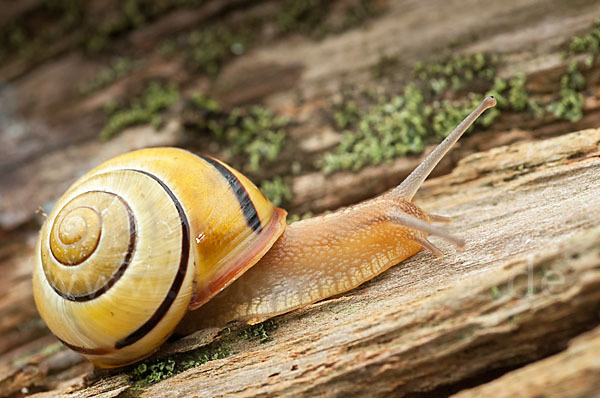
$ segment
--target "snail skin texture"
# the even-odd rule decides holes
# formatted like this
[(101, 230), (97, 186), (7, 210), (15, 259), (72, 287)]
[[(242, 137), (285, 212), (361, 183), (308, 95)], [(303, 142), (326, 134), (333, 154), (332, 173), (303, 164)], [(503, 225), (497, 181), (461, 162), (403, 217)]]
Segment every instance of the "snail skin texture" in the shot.
[(102, 164), (76, 181), (59, 200), (41, 228), (33, 277), (34, 298), (40, 314), (52, 332), (68, 347), (86, 356), (98, 367), (115, 367), (130, 364), (149, 356), (177, 329), (183, 332), (226, 323), (233, 320), (256, 322), (352, 289), (416, 253), (424, 246), (438, 256), (443, 253), (426, 239), (429, 234), (439, 236), (461, 247), (464, 242), (430, 223), (450, 221), (445, 217), (429, 215), (410, 202), (419, 187), (435, 166), (479, 115), (496, 103), (492, 97), (487, 97), (398, 187), (388, 193), (334, 213), (286, 225), (286, 212), (273, 206), (255, 186), (239, 172), (217, 160), (174, 148), (144, 149), (119, 156)]

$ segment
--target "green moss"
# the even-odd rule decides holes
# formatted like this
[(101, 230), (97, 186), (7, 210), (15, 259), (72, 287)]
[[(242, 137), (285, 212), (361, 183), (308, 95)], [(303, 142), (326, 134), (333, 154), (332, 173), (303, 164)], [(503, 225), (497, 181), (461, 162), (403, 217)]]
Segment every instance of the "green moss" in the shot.
[(508, 102), (513, 109), (517, 111), (522, 111), (526, 109), (528, 104), (528, 96), (525, 90), (525, 84), (526, 78), (524, 73), (519, 73), (511, 78), (509, 82), (510, 88), (508, 92)]
[(334, 105), (334, 123), (335, 127), (339, 130), (343, 130), (351, 126), (356, 124), (361, 118), (361, 114), (358, 108), (357, 102), (351, 99), (347, 99), (349, 100), (344, 100)]
[(585, 79), (579, 70), (577, 62), (571, 62), (566, 74), (562, 76), (561, 80), (560, 97), (558, 101), (553, 102), (548, 105), (547, 110), (552, 113), (558, 118), (562, 118), (571, 122), (575, 122), (579, 120), (583, 117), (583, 96), (580, 91), (585, 87)]
[(381, 13), (382, 9), (375, 0), (362, 0), (349, 4), (342, 10), (337, 11), (343, 16), (337, 20), (331, 20), (329, 15), (334, 2), (327, 0), (310, 0), (304, 1), (288, 0), (284, 0), (281, 5), (275, 17), (281, 34), (299, 33), (308, 36), (321, 38), (329, 34), (342, 32), (363, 23), (367, 20)]
[(0, 62), (12, 57), (29, 58), (44, 50), (46, 44), (65, 37), (66, 33), (72, 30), (81, 23), (82, 8), (80, 3), (75, 0), (49, 0), (40, 3), (38, 6), (16, 18), (8, 21), (0, 27)]
[[(541, 105), (530, 97), (526, 90), (526, 77), (524, 73), (519, 73), (507, 80), (497, 77), (494, 79), (494, 83), (492, 88), (486, 92), (486, 95), (491, 95), (495, 97), (497, 101), (497, 107), (489, 111), (486, 115), (499, 115), (500, 110), (507, 110), (515, 112), (521, 112), (526, 111), (531, 113), (537, 118), (544, 116), (544, 110)], [(487, 120), (483, 119), (481, 125), (489, 125), (493, 120)]]
[(286, 220), (288, 224), (291, 224), (295, 222), (311, 218), (314, 216), (312, 212), (305, 212), (307, 213), (299, 214), (290, 214), (287, 218), (287, 220)]
[(100, 15), (98, 22), (90, 29), (88, 25), (83, 32), (81, 41), (84, 47), (89, 51), (93, 53), (104, 50), (110, 45), (113, 40), (126, 34), (132, 30), (157, 19), (164, 15), (168, 12), (180, 8), (196, 7), (205, 3), (205, 0), (163, 0), (152, 2), (148, 2), (140, 0), (126, 0), (124, 1), (115, 1), (109, 13), (105, 15)]
[[(334, 151), (326, 154), (318, 164), (321, 169), (327, 173), (343, 169), (358, 170), (368, 164), (379, 164), (401, 155), (421, 152), (424, 147), (424, 138), (426, 134), (426, 119), (428, 110), (424, 105), (423, 93), (416, 86), (408, 85), (402, 95), (395, 96), (389, 99), (383, 98), (357, 118), (352, 117), (352, 120), (358, 119), (353, 130), (344, 131), (340, 143)], [(345, 121), (342, 125), (349, 125)]]
[(286, 183), (282, 177), (276, 177), (270, 180), (264, 180), (260, 185), (260, 190), (275, 206), (279, 206), (290, 201), (292, 197), (292, 192), (289, 183)]
[(569, 89), (577, 91), (582, 91), (585, 87), (585, 78), (579, 70), (578, 64), (574, 61), (569, 64), (568, 69), (566, 74), (562, 76), (561, 81), (561, 89)]
[[(235, 23), (217, 23), (192, 30), (179, 40), (183, 52), (187, 54), (190, 66), (195, 70), (212, 77), (218, 75), (224, 63), (234, 56), (243, 54), (254, 45), (257, 36), (261, 34), (265, 25), (270, 23), (274, 20), (281, 35), (296, 33), (314, 36), (323, 36), (324, 34), (342, 31), (361, 22), (374, 15), (374, 7), (372, 1), (362, 0), (357, 4), (346, 9), (342, 21), (336, 24), (324, 24), (331, 6), (332, 2), (328, 0), (311, 0), (299, 2), (294, 0), (285, 0), (273, 14), (260, 17), (250, 14)], [(175, 47), (170, 41), (169, 48)]]
[(231, 157), (241, 156), (245, 160), (242, 166), (245, 170), (256, 174), (266, 163), (275, 161), (286, 142), (286, 130), (290, 123), (288, 119), (277, 115), (269, 109), (259, 106), (253, 106), (249, 108), (235, 108), (230, 111), (223, 111), (216, 101), (197, 95), (191, 99), (188, 107), (191, 111), (199, 114), (196, 122), (187, 126), (201, 132), (207, 132), (215, 139), (225, 144)]
[(569, 46), (568, 52), (571, 54), (581, 54), (585, 53), (592, 54), (600, 54), (600, 17), (594, 21), (591, 31), (581, 36), (576, 36), (571, 39)]
[(171, 377), (177, 374), (194, 367), (200, 366), (210, 361), (224, 358), (230, 355), (229, 349), (218, 342), (216, 342), (189, 352), (158, 360), (148, 360), (130, 367), (128, 372), (132, 377), (133, 388), (139, 389)]
[(226, 358), (230, 354), (229, 350), (223, 347), (219, 347), (215, 349), (206, 350), (202, 350), (194, 354), (194, 358), (185, 360), (181, 362), (181, 371), (200, 366), (206, 363), (214, 360)]
[(140, 61), (134, 61), (126, 57), (117, 57), (106, 67), (99, 71), (98, 74), (91, 79), (81, 84), (79, 90), (81, 94), (86, 95), (105, 87), (117, 80), (124, 77), (132, 71), (140, 66)]
[(274, 319), (270, 319), (261, 323), (253, 325), (248, 326), (241, 330), (239, 336), (247, 340), (257, 340), (261, 343), (267, 342), (271, 340), (270, 333), (277, 329), (278, 325)]
[(281, 5), (276, 17), (280, 32), (284, 34), (289, 33), (295, 33), (310, 34), (324, 21), (331, 6), (331, 1), (323, 0), (308, 0), (304, 1), (288, 0), (284, 0)]
[[(584, 99), (583, 92), (586, 86), (586, 81), (584, 75), (580, 72), (580, 67), (591, 69), (595, 66), (600, 52), (600, 17), (594, 22), (590, 31), (581, 36), (575, 36), (570, 40), (566, 54), (566, 58), (571, 60), (566, 72), (561, 78), (559, 95), (559, 99), (551, 103), (547, 106), (547, 110), (552, 113), (555, 117), (567, 120), (571, 122), (578, 122), (583, 116), (583, 111)], [(573, 57), (579, 54), (588, 54), (588, 56), (580, 63)]]
[[(414, 71), (420, 85), (424, 87), (431, 107), (431, 124), (428, 128), (437, 136), (445, 138), (470, 112), (483, 99), (484, 95), (494, 95), (498, 101), (498, 107), (487, 111), (484, 115), (477, 120), (476, 124), (483, 126), (490, 126), (500, 114), (500, 109), (507, 107), (508, 101), (504, 100), (503, 93), (514, 87), (505, 81), (496, 77), (496, 70), (501, 58), (494, 54), (476, 53), (467, 55), (456, 54), (439, 62), (434, 62), (426, 65), (419, 63), (415, 66)], [(461, 100), (448, 100), (447, 97), (454, 98), (463, 91), (468, 91)], [(525, 93), (515, 91), (513, 95), (516, 101), (518, 93)], [(516, 85), (520, 80), (515, 80), (512, 84)]]
[[(433, 104), (432, 107), (433, 111), (432, 119), (432, 130), (438, 137), (445, 137), (473, 110), (473, 103), (479, 103), (480, 98), (478, 95), (476, 99), (475, 96), (472, 101), (458, 105), (445, 100)], [(470, 131), (474, 127), (470, 127)]]
[(189, 61), (194, 69), (212, 77), (217, 75), (225, 61), (235, 55), (240, 55), (244, 53), (246, 48), (250, 46), (253, 40), (252, 31), (243, 25), (239, 26), (234, 30), (230, 27), (224, 24), (218, 24), (194, 30), (187, 34), (185, 46)]
[(376, 1), (370, 0), (360, 0), (358, 3), (350, 6), (345, 10), (343, 18), (339, 23), (329, 25), (329, 33), (339, 33), (362, 24), (370, 19), (380, 15), (384, 12), (384, 8)]
[(55, 343), (47, 346), (46, 346), (42, 349), (40, 353), (44, 355), (48, 356), (63, 350), (65, 347), (62, 343), (58, 342)]
[(435, 95), (440, 95), (448, 91), (456, 92), (477, 84), (486, 85), (493, 81), (496, 74), (496, 68), (500, 58), (496, 55), (490, 55), (482, 53), (476, 53), (468, 55), (454, 55), (439, 62), (425, 63), (418, 62), (414, 68), (414, 75), (420, 80), (426, 82), (425, 86)]
[(219, 104), (216, 100), (204, 96), (204, 95), (198, 93), (194, 93), (190, 99), (191, 103), (196, 109), (208, 114), (220, 112), (221, 108)]
[(174, 86), (164, 86), (152, 81), (143, 93), (141, 97), (135, 100), (127, 106), (123, 108), (116, 107), (113, 102), (109, 102), (105, 108), (110, 115), (107, 123), (102, 130), (100, 134), (101, 139), (108, 140), (126, 128), (131, 126), (152, 123), (155, 127), (161, 123), (162, 117), (162, 113), (170, 107), (177, 99), (179, 94), (178, 89)]
[[(445, 137), (481, 102), (485, 95), (496, 96), (498, 106), (484, 113), (474, 124), (485, 127), (490, 126), (503, 111), (531, 113), (536, 118), (543, 117), (545, 108), (531, 97), (526, 88), (526, 76), (522, 72), (505, 80), (496, 76), (496, 69), (501, 59), (495, 55), (478, 53), (470, 55), (455, 55), (438, 62), (427, 64), (417, 64), (414, 69), (416, 80), (407, 86), (401, 95), (378, 94), (374, 100), (366, 96), (345, 93), (342, 100), (332, 106), (332, 124), (342, 135), (339, 145), (317, 162), (317, 167), (327, 173), (339, 170), (359, 170), (368, 165), (376, 165), (400, 156), (422, 152), (426, 141), (432, 136)], [(576, 75), (571, 74), (566, 85), (570, 87), (580, 80)], [(381, 59), (375, 66), (376, 71), (385, 63)]]
[(495, 300), (499, 298), (500, 296), (500, 291), (498, 287), (499, 286), (493, 286), (491, 289), (491, 294), (493, 299)]
[[(0, 61), (13, 56), (29, 57), (43, 51), (49, 44), (67, 36), (76, 45), (93, 54), (106, 50), (114, 41), (123, 37), (133, 30), (156, 20), (175, 9), (198, 7), (205, 4), (208, 0), (162, 0), (150, 2), (140, 0), (110, 1), (108, 6), (100, 8), (93, 16), (93, 23), (89, 23), (91, 16), (85, 14), (88, 8), (76, 0), (49, 0), (32, 9), (21, 17), (0, 27)], [(285, 0), (280, 6), (266, 15), (256, 16), (252, 13), (243, 16), (234, 22), (221, 22), (195, 29), (181, 36), (186, 43), (182, 47), (188, 58), (193, 69), (214, 77), (226, 61), (234, 55), (240, 55), (253, 44), (255, 34), (262, 34), (264, 27), (274, 22), (280, 34), (298, 33), (315, 36), (342, 31), (357, 25), (378, 14), (381, 10), (373, 0), (361, 0), (348, 5), (336, 14), (343, 14), (340, 20), (331, 22), (329, 12), (333, 3), (329, 0), (311, 0), (304, 2)], [(177, 49), (173, 39), (168, 38), (170, 51)]]
[[(366, 111), (360, 112), (352, 99), (338, 106), (334, 116), (334, 124), (338, 129), (344, 128), (340, 142), (334, 150), (325, 154), (316, 165), (327, 174), (337, 170), (359, 170), (368, 165), (376, 165), (386, 161), (390, 161), (397, 157), (422, 152), (428, 137), (432, 135), (445, 136), (484, 98), (482, 94), (471, 94), (466, 101), (452, 102), (445, 100), (435, 100), (426, 104), (424, 92), (415, 85), (407, 85), (403, 94), (391, 97), (381, 96), (376, 104), (369, 107)], [(487, 114), (476, 123), (488, 126), (498, 114)]]
[(144, 380), (148, 384), (152, 384), (167, 378), (171, 377), (174, 373), (176, 362), (171, 359), (166, 360), (158, 362), (152, 364), (142, 363), (136, 366), (131, 374), (134, 379)]

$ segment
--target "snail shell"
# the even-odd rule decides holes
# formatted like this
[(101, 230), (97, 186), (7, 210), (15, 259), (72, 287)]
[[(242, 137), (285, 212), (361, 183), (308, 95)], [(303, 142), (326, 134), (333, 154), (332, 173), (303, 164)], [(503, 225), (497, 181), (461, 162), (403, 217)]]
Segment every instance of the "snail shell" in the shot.
[(202, 157), (176, 148), (153, 148), (129, 153), (110, 160), (80, 178), (59, 200), (42, 227), (37, 247), (37, 257), (33, 275), (34, 298), (40, 314), (50, 329), (65, 345), (85, 355), (98, 366), (111, 367), (133, 363), (151, 354), (165, 341), (188, 310), (197, 308), (231, 283), (265, 254), (285, 229), (285, 211), (274, 207), (248, 179), (232, 168), (210, 157)]

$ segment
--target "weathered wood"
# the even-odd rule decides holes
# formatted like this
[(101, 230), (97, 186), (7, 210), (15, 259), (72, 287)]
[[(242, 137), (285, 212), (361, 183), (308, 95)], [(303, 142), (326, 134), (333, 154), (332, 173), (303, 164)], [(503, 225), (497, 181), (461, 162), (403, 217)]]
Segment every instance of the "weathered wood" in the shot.
[[(247, 345), (223, 359), (212, 361), (163, 381), (144, 391), (143, 396), (186, 396), (200, 393), (207, 396), (356, 395), (380, 396), (392, 393), (399, 396), (422, 392), (448, 393), (482, 383), (512, 369), (504, 378), (524, 380), (520, 372), (539, 372), (540, 381), (551, 376), (557, 392), (567, 389), (574, 378), (582, 378), (582, 392), (598, 383), (598, 373), (564, 373), (562, 378), (545, 373), (545, 369), (567, 360), (581, 365), (583, 370), (596, 366), (589, 355), (578, 359), (578, 342), (562, 354), (526, 368), (519, 367), (567, 349), (572, 338), (600, 324), (600, 178), (600, 130), (588, 130), (543, 141), (500, 147), (464, 158), (451, 174), (428, 182), (417, 198), (417, 203), (430, 212), (452, 216), (454, 221), (449, 228), (467, 240), (465, 251), (457, 252), (444, 243), (439, 243), (447, 254), (441, 260), (424, 251), (351, 292), (276, 318), (278, 327), (265, 344)], [(47, 396), (55, 396), (60, 391), (81, 390), (81, 375)], [(502, 388), (502, 378), (477, 388), (484, 392)], [(77, 393), (86, 396), (100, 386), (95, 384)], [(590, 341), (582, 339), (584, 347), (595, 348), (597, 335)]]
[[(521, 385), (533, 394), (550, 382), (557, 396), (563, 391), (592, 395), (598, 384), (597, 364), (590, 352), (596, 351), (599, 303), (598, 247), (600, 242), (599, 130), (590, 130), (540, 142), (529, 141), (600, 125), (599, 70), (592, 70), (588, 80), (595, 83), (585, 93), (584, 118), (575, 124), (548, 117), (539, 120), (516, 114), (503, 115), (491, 129), (464, 138), (437, 170), (438, 175), (449, 172), (458, 160), (470, 154), (450, 175), (426, 183), (416, 201), (428, 211), (453, 216), (452, 230), (466, 238), (469, 246), (461, 254), (441, 243), (448, 255), (440, 261), (423, 252), (352, 292), (277, 318), (278, 327), (267, 344), (232, 343), (230, 357), (213, 361), (150, 387), (145, 396), (199, 395), (378, 395), (429, 392), (436, 396), (464, 390), (464, 396), (515, 395)], [(47, 391), (40, 396), (116, 396), (131, 388), (129, 375), (104, 376), (87, 388), (83, 379), (92, 369), (88, 362), (58, 345), (38, 316), (31, 296), (30, 273), (40, 217), (34, 214), (38, 206), (51, 203), (81, 174), (114, 155), (140, 147), (189, 143), (180, 118), (172, 117), (158, 133), (149, 126), (133, 127), (105, 144), (97, 138), (105, 119), (101, 107), (109, 98), (126, 98), (150, 78), (178, 82), (184, 93), (200, 90), (214, 96), (227, 106), (259, 102), (296, 120), (289, 138), (294, 144), (268, 172), (275, 173), (293, 160), (312, 162), (338, 142), (339, 137), (324, 114), (328, 103), (347, 83), (366, 90), (382, 85), (370, 72), (382, 55), (397, 55), (400, 63), (389, 84), (400, 86), (410, 79), (413, 62), (437, 59), (439, 55), (480, 51), (502, 53), (505, 60), (498, 72), (504, 78), (525, 71), (530, 92), (541, 99), (556, 91), (567, 64), (560, 56), (569, 37), (587, 30), (597, 15), (597, 1), (509, 0), (482, 5), (475, 0), (429, 1), (388, 2), (384, 14), (360, 27), (319, 41), (297, 35), (254, 46), (246, 55), (232, 59), (214, 81), (186, 70), (184, 56), (161, 57), (150, 49), (140, 69), (85, 97), (78, 90), (106, 64), (108, 55), (89, 56), (75, 47), (72, 38), (63, 38), (26, 61), (16, 57), (0, 69), (0, 146), (0, 397)], [(309, 167), (293, 177), (291, 210), (298, 212), (332, 209), (370, 197), (396, 184), (423, 158), (415, 155), (354, 173), (341, 171), (329, 177)], [(115, 44), (136, 53), (195, 23), (274, 6), (271, 1), (207, 1), (206, 6), (189, 14), (177, 9), (121, 38)], [(164, 347), (159, 356), (189, 350), (212, 340), (216, 331), (210, 331), (207, 338), (195, 336)], [(4, 20), (28, 12), (43, 3), (35, 0), (7, 5)], [(592, 327), (596, 332), (571, 340)], [(491, 149), (516, 142), (527, 143)]]
[(528, 396), (533, 397), (542, 396), (551, 398), (556, 397), (596, 397), (600, 395), (600, 328), (596, 328), (573, 340), (565, 351), (510, 373), (494, 381), (476, 388), (464, 391), (456, 395), (456, 398), (481, 397), (487, 396), (500, 397)]
[(498, 148), (466, 158), (452, 174), (429, 182), (417, 202), (430, 212), (453, 216), (452, 230), (466, 239), (467, 247), (461, 254), (444, 245), (447, 256), (437, 261), (431, 254), (422, 252), (347, 295), (323, 302), (278, 319), (279, 326), (271, 342), (185, 372), (149, 389), (144, 396), (183, 396), (199, 391), (211, 396), (271, 396), (303, 394), (328, 396), (406, 394), (447, 389), (464, 380), (481, 377), (494, 370), (515, 368), (565, 349), (571, 338), (599, 324), (600, 296), (600, 178), (600, 130), (589, 130), (545, 141)]

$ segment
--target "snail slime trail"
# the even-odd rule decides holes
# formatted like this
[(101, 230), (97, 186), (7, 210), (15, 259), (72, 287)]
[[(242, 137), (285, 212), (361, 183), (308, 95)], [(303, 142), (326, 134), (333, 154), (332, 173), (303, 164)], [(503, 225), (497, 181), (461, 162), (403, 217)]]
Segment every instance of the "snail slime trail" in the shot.
[(176, 329), (184, 333), (234, 320), (256, 322), (352, 289), (425, 248), (440, 257), (443, 253), (426, 238), (433, 234), (461, 247), (465, 242), (432, 223), (450, 221), (445, 217), (428, 214), (410, 201), (427, 176), (476, 118), (496, 103), (488, 96), (398, 187), (388, 193), (333, 213), (286, 225), (286, 211), (273, 206), (247, 177), (219, 160), (175, 148), (153, 148), (130, 152), (107, 161), (77, 180), (58, 201), (41, 228), (33, 274), (34, 298), (40, 314), (52, 332), (68, 347), (83, 354), (99, 367), (116, 367), (134, 363), (152, 354)]

